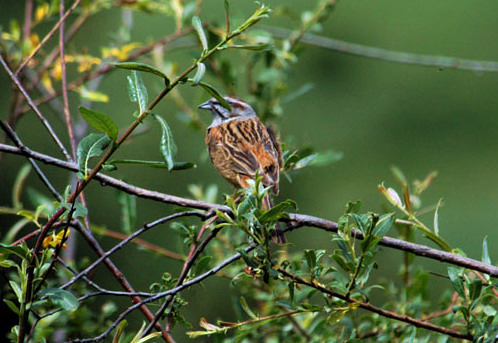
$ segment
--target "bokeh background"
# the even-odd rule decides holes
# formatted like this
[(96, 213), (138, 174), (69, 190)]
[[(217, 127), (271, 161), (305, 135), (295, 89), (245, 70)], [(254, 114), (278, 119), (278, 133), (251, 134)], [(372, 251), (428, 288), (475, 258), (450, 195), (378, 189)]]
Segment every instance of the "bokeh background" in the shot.
[[(376, 186), (382, 182), (392, 186), (397, 185), (390, 171), (392, 164), (401, 168), (409, 179), (422, 179), (431, 171), (438, 170), (438, 178), (423, 196), (424, 205), (432, 205), (443, 197), (445, 203), (439, 214), (441, 235), (455, 247), (460, 247), (472, 258), (480, 259), (482, 240), (488, 235), (492, 260), (497, 261), (498, 217), (498, 73), (460, 71), (399, 64), (348, 55), (308, 45), (299, 56), (288, 85), (292, 92), (309, 83), (314, 86), (308, 93), (283, 105), (284, 114), (276, 123), (284, 141), (291, 141), (298, 146), (312, 146), (318, 150), (331, 149), (345, 153), (343, 159), (327, 167), (306, 169), (294, 176), (292, 184), (282, 179), (280, 199), (292, 198), (298, 202), (299, 212), (336, 220), (343, 212), (346, 201), (362, 199), (365, 210), (380, 211), (383, 200)], [(350, 42), (410, 53), (459, 57), (464, 59), (498, 61), (498, 2), (479, 0), (400, 1), (396, 0), (351, 0), (340, 2), (324, 25), (321, 35)], [(219, 184), (218, 202), (232, 190), (217, 174), (206, 157), (203, 134), (185, 127), (171, 102), (165, 100), (156, 110), (170, 122), (179, 150), (178, 159), (197, 163), (198, 168), (174, 173), (137, 167), (120, 168), (114, 175), (139, 186), (175, 195), (190, 196), (187, 187), (191, 184)], [(114, 256), (115, 262), (125, 271), (136, 288), (146, 287), (166, 270), (179, 272), (179, 263), (165, 261), (133, 248)], [(70, 45), (68, 49), (84, 49), (99, 55), (99, 47), (108, 43), (122, 19), (121, 10), (108, 10), (92, 19)], [(110, 103), (94, 105), (95, 109), (111, 114), (123, 129), (130, 121), (134, 106), (128, 100), (124, 72), (113, 72), (102, 84), (100, 90), (110, 95)], [(115, 191), (94, 183), (87, 191), (91, 220), (117, 231), (120, 217)], [(173, 21), (161, 15), (134, 13), (132, 41), (150, 42), (173, 31)], [(229, 296), (197, 290), (187, 296), (195, 305), (188, 315), (193, 320), (206, 312), (208, 318), (218, 318), (231, 313)], [(28, 113), (18, 125), (18, 134), (31, 149), (61, 157), (52, 142), (47, 139), (33, 113)], [(136, 136), (118, 156), (154, 160), (160, 159), (158, 144), (161, 132), (151, 124), (147, 134)], [(21, 157), (4, 155), (0, 169), (0, 207), (11, 204), (11, 188), (16, 175), (25, 161)], [(297, 248), (332, 248), (330, 240), (315, 230), (303, 229), (288, 235)], [(138, 199), (138, 224), (171, 212), (171, 207)], [(11, 18), (23, 18), (23, 1), (1, 0), (0, 25), (6, 28)], [(5, 120), (9, 109), (11, 86), (3, 70), (0, 74), (0, 119)], [(314, 6), (316, 1), (266, 0), (273, 8), (285, 6), (295, 15)], [(206, 0), (201, 18), (223, 22), (223, 1)], [(165, 226), (144, 237), (168, 248), (176, 249), (177, 244), (168, 233), (169, 227)], [(395, 275), (400, 253), (387, 251), (381, 257), (381, 275)], [(178, 63), (181, 71), (198, 53), (196, 46), (171, 54), (170, 59)], [(247, 0), (231, 0), (234, 16), (247, 17), (256, 5)], [(294, 29), (298, 21), (286, 16), (274, 16), (264, 21), (264, 25)], [(61, 192), (68, 181), (68, 174), (51, 167), (43, 167)], [(193, 106), (208, 98), (200, 90), (185, 86), (180, 91)], [(43, 106), (51, 122), (66, 139), (63, 121)], [(144, 76), (151, 96), (161, 88), (155, 79)], [(224, 282), (214, 279), (205, 283), (206, 290), (225, 289)], [(12, 217), (0, 216), (0, 230), (6, 230), (13, 221)], [(33, 174), (27, 183), (32, 187), (42, 189), (40, 183)], [(76, 118), (79, 101), (75, 95), (72, 99), (72, 113)], [(421, 218), (432, 227), (432, 213)], [(211, 116), (201, 112), (201, 119), (208, 124)], [(116, 286), (113, 280), (101, 280), (105, 285)], [(50, 26), (41, 25), (39, 32), (43, 35)], [(81, 254), (87, 253), (83, 244), (78, 248)], [(429, 241), (418, 238), (419, 242), (431, 245)], [(104, 240), (104, 247), (115, 242)]]

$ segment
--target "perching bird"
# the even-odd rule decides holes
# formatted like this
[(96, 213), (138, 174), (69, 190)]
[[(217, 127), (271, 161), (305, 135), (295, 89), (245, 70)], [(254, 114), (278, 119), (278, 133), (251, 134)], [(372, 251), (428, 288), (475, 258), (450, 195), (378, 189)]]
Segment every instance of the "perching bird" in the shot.
[[(213, 117), (213, 123), (208, 127), (205, 140), (211, 160), (222, 176), (236, 188), (248, 188), (248, 179), (255, 179), (257, 173), (262, 176), (262, 182), (265, 187), (271, 186), (271, 190), (276, 196), (279, 191), (279, 173), (282, 166), (282, 156), (280, 144), (274, 131), (262, 123), (250, 105), (241, 100), (231, 97), (224, 97), (233, 110), (230, 111), (221, 105), (219, 101), (213, 98), (201, 104), (198, 108), (211, 110)], [(285, 244), (286, 240), (277, 222), (274, 241), (280, 244)], [(273, 206), (269, 193), (263, 200), (263, 206), (267, 210)]]

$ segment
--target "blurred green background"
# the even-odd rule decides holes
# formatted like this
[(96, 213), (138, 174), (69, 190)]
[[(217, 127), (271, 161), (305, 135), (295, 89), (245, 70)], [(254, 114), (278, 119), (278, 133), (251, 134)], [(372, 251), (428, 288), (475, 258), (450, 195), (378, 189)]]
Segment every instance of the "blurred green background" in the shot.
[[(335, 149), (344, 153), (343, 160), (323, 168), (307, 168), (295, 176), (292, 183), (282, 180), (280, 199), (292, 198), (298, 202), (299, 212), (336, 220), (343, 212), (346, 201), (362, 199), (365, 210), (380, 211), (383, 200), (376, 186), (385, 180), (387, 186), (397, 186), (389, 168), (393, 165), (400, 167), (410, 179), (421, 179), (434, 169), (440, 175), (423, 197), (424, 205), (435, 204), (441, 196), (445, 205), (440, 211), (440, 234), (455, 247), (460, 247), (472, 258), (480, 259), (482, 240), (488, 236), (492, 261), (497, 261), (498, 178), (498, 74), (450, 70), (397, 64), (348, 55), (307, 45), (295, 65), (288, 85), (291, 91), (311, 82), (313, 89), (304, 95), (283, 105), (284, 115), (276, 124), (284, 141), (293, 141), (299, 146), (312, 146), (319, 150)], [(339, 2), (320, 35), (350, 42), (410, 53), (460, 57), (465, 59), (498, 61), (498, 2), (479, 0), (400, 1), (396, 0), (351, 0)], [(168, 101), (163, 101), (156, 111), (169, 120), (179, 149), (178, 160), (197, 162), (199, 168), (174, 173), (137, 167), (122, 167), (112, 175), (139, 186), (179, 196), (188, 196), (187, 185), (192, 184), (219, 184), (218, 202), (222, 201), (221, 193), (231, 193), (231, 188), (217, 174), (206, 157), (203, 134), (185, 127), (178, 118), (178, 110)], [(167, 270), (178, 272), (181, 265), (129, 248), (113, 258), (138, 289), (145, 287)], [(99, 54), (99, 46), (105, 45), (121, 22), (121, 10), (109, 10), (92, 19), (70, 45), (68, 49), (87, 49), (91, 53)], [(113, 72), (102, 84), (100, 90), (110, 95), (110, 103), (96, 104), (94, 108), (110, 114), (124, 128), (130, 121), (134, 106), (128, 100), (125, 83), (126, 72)], [(121, 211), (115, 201), (115, 191), (93, 183), (86, 192), (92, 221), (117, 230)], [(131, 41), (150, 42), (173, 31), (172, 20), (161, 15), (135, 13)], [(47, 139), (33, 113), (29, 113), (18, 124), (18, 134), (34, 150), (61, 157), (51, 141)], [(118, 156), (156, 160), (160, 158), (158, 144), (161, 132), (151, 124), (148, 133), (134, 138)], [(188, 294), (189, 300), (197, 305), (191, 319), (216, 306), (217, 312), (207, 319), (218, 318), (230, 312), (228, 297), (210, 296), (199, 288)], [(0, 206), (9, 206), (13, 180), (25, 160), (16, 156), (4, 155), (0, 171)], [(297, 248), (333, 248), (327, 236), (313, 229), (303, 229), (288, 235)], [(172, 207), (139, 199), (138, 204), (139, 215), (137, 223), (149, 221), (170, 212)], [(4, 27), (14, 18), (22, 19), (24, 2), (3, 0), (0, 23)], [(0, 119), (5, 119), (9, 110), (11, 90), (6, 74), (2, 71), (0, 77)], [(264, 1), (275, 8), (285, 6), (297, 17), (302, 10), (314, 8), (315, 1)], [(202, 18), (223, 22), (223, 1), (205, 1)], [(177, 245), (168, 234), (169, 227), (164, 226), (144, 237), (173, 250)], [(169, 59), (178, 63), (181, 71), (198, 53), (198, 48), (194, 47), (170, 54)], [(251, 14), (255, 5), (248, 0), (232, 0), (233, 15), (243, 18)], [(285, 16), (273, 16), (261, 24), (294, 29), (298, 21)], [(68, 181), (68, 174), (51, 167), (43, 167), (61, 192)], [(208, 98), (199, 90), (184, 85), (180, 91), (193, 106)], [(399, 253), (387, 252), (380, 257), (382, 275), (395, 275), (387, 263), (400, 257)], [(42, 107), (51, 122), (66, 139), (63, 121), (46, 107)], [(154, 78), (145, 77), (151, 99), (161, 87)], [(224, 280), (206, 281), (207, 289), (225, 289)], [(1, 216), (1, 230), (7, 229), (14, 218)], [(41, 190), (41, 183), (32, 174), (28, 184)], [(75, 95), (72, 99), (72, 113), (76, 117), (79, 100)], [(432, 228), (432, 213), (421, 218)], [(207, 123), (212, 119), (207, 113), (200, 113), (201, 118)], [(151, 271), (145, 275), (141, 272), (145, 264)], [(117, 287), (111, 279), (103, 284)], [(43, 35), (50, 26), (39, 27)], [(428, 240), (418, 239), (422, 243), (432, 245)], [(104, 240), (104, 247), (115, 242)], [(137, 257), (129, 258), (132, 250)]]

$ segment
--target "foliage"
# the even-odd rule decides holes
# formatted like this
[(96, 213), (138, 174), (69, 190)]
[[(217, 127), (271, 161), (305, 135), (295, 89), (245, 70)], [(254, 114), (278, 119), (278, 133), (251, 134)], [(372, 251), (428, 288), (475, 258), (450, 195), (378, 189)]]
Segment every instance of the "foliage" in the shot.
[[(17, 321), (7, 337), (13, 342), (79, 341), (94, 342), (113, 337), (113, 342), (121, 342), (172, 341), (171, 330), (179, 323), (190, 338), (209, 336), (216, 342), (323, 342), (445, 342), (453, 338), (485, 343), (495, 342), (498, 331), (496, 312), (497, 291), (490, 274), (498, 275), (490, 260), (486, 238), (483, 243), (482, 263), (465, 258), (463, 251), (450, 246), (439, 223), (441, 202), (423, 209), (422, 196), (436, 177), (434, 173), (411, 185), (399, 168), (392, 169), (401, 190), (379, 185), (388, 207), (384, 212), (361, 211), (361, 202), (349, 202), (337, 223), (293, 214), (298, 205), (290, 198), (266, 210), (262, 203), (269, 193), (257, 176), (247, 188), (225, 198), (225, 205), (214, 205), (218, 192), (215, 186), (190, 185), (193, 200), (141, 189), (100, 173), (117, 171), (117, 165), (163, 168), (175, 173), (197, 166), (194, 162), (177, 161), (182, 149), (176, 146), (168, 113), (157, 113), (156, 105), (168, 97), (183, 111), (186, 128), (202, 128), (195, 111), (183, 98), (188, 91), (213, 97), (230, 110), (222, 94), (235, 93), (250, 102), (265, 123), (282, 119), (282, 104), (312, 90), (308, 85), (291, 94), (287, 85), (299, 54), (298, 44), (307, 32), (317, 32), (334, 8), (335, 1), (321, 0), (314, 9), (303, 11), (299, 28), (285, 39), (276, 39), (258, 23), (273, 14), (270, 8), (260, 2), (246, 20), (234, 20), (228, 0), (224, 1), (224, 16), (210, 23), (202, 20), (201, 1), (82, 1), (73, 28), (78, 31), (86, 20), (107, 10), (121, 9), (129, 16), (138, 11), (174, 19), (176, 29), (165, 42), (194, 34), (199, 45), (193, 63), (182, 72), (177, 72), (179, 61), (156, 57), (153, 64), (143, 56), (164, 44), (162, 40), (147, 47), (130, 39), (131, 24), (124, 19), (110, 46), (102, 47), (100, 57), (77, 46), (70, 54), (52, 53), (35, 33), (25, 38), (16, 20), (2, 33), (0, 43), (6, 70), (17, 69), (11, 80), (24, 82), (30, 93), (38, 85), (52, 98), (62, 93), (66, 101), (68, 89), (78, 92), (84, 105), (79, 106), (78, 131), (85, 132), (86, 125), (101, 133), (88, 132), (75, 139), (70, 115), (65, 117), (75, 159), (62, 147), (69, 160), (64, 168), (79, 172), (63, 196), (58, 194), (31, 157), (31, 166), (23, 167), (13, 185), (11, 206), (0, 210), (1, 215), (16, 216), (17, 222), (1, 234), (0, 263), (3, 278), (2, 299)], [(132, 241), (148, 253), (184, 262), (179, 277), (167, 271), (157, 272), (157, 282), (150, 285), (148, 292), (136, 292), (109, 258)], [(200, 329), (195, 329), (184, 310), (191, 306), (184, 291), (215, 275), (240, 295), (233, 307), (235, 317), (212, 324), (204, 317), (198, 318)], [(83, 193), (88, 184), (97, 180), (119, 188), (116, 201), (121, 207), (121, 233), (91, 223)], [(113, 70), (126, 76), (126, 84), (116, 85), (127, 89), (133, 108), (126, 118), (130, 124), (120, 131), (121, 118), (91, 109), (93, 102), (109, 100), (107, 95), (85, 82)], [(341, 159), (342, 153), (331, 150), (323, 152), (293, 147), (283, 138), (283, 172), (290, 181), (302, 168), (323, 166)], [(137, 128), (150, 124), (149, 114), (162, 131), (157, 143), (162, 161), (150, 161), (128, 158), (126, 145)], [(323, 240), (336, 248), (295, 250), (290, 245), (276, 246), (272, 240), (278, 224), (289, 231), (312, 226), (323, 230)], [(137, 196), (193, 209), (174, 213), (137, 228)], [(446, 287), (437, 301), (428, 284), (429, 272), (416, 264), (413, 253), (449, 263), (446, 275), (439, 275)], [(387, 247), (402, 250), (404, 257), (399, 269), (400, 280), (381, 281), (376, 275), (380, 259)], [(165, 222), (173, 229), (168, 234), (180, 244), (177, 253), (137, 237)], [(43, 23), (56, 23), (62, 1), (37, 1), (30, 31)], [(102, 262), (110, 275), (118, 280), (125, 291), (108, 290), (92, 281), (91, 274)], [(61, 251), (70, 244), (85, 244), (82, 240), (67, 242), (77, 234), (100, 256), (93, 263), (87, 255), (66, 258)], [(34, 170), (52, 193), (54, 200), (23, 186)], [(141, 310), (147, 320), (141, 327), (125, 331), (128, 313)], [(85, 74), (56, 90), (55, 83), (66, 78), (66, 66)], [(31, 156), (14, 131), (2, 122), (2, 128), (25, 156)], [(13, 125), (22, 116), (22, 97), (13, 100)], [(100, 244), (101, 235), (120, 241), (105, 253)], [(419, 232), (439, 249), (412, 243)], [(432, 229), (420, 219), (420, 214), (433, 211)], [(130, 297), (134, 305), (121, 307), (113, 297)], [(244, 68), (247, 90), (234, 82)], [(153, 99), (148, 93), (160, 84), (161, 90)], [(24, 195), (31, 200), (31, 206), (20, 200)], [(113, 158), (118, 149), (124, 158)], [(51, 100), (37, 99), (37, 106)], [(66, 104), (62, 114), (70, 113)]]

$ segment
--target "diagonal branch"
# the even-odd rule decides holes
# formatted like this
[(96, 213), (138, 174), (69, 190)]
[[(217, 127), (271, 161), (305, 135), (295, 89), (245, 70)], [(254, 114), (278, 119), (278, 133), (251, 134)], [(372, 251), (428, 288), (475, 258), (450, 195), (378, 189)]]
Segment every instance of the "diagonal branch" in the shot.
[(49, 32), (24, 60), (15, 72), (15, 76), (18, 76), (19, 74), (30, 61), (39, 51), (55, 33), (68, 17), (80, 4), (81, 0), (76, 0), (69, 10), (65, 13)]
[(47, 130), (52, 138), (56, 143), (63, 154), (67, 160), (72, 160), (71, 155), (67, 151), (55, 132), (52, 128), (50, 124), (43, 115), (38, 108), (33, 102), (29, 95), (24, 88), (17, 77), (13, 73), (9, 67), (1, 54), (0, 55), (0, 62), (12, 81), (19, 90), (23, 95), (27, 101), (30, 107), (35, 113)]
[[(242, 257), (242, 253), (238, 253), (224, 261), (217, 266), (193, 279), (190, 280), (172, 289), (158, 293), (151, 297), (141, 301), (141, 302), (131, 306), (118, 316), (118, 318), (100, 335), (94, 338), (80, 339), (75, 339), (66, 343), (95, 343), (103, 340), (117, 327), (119, 323), (140, 306), (142, 306), (150, 302), (152, 302), (170, 295), (174, 295), (183, 290), (191, 287), (201, 282), (205, 279), (217, 273), (227, 266), (238, 260)], [(247, 254), (257, 246), (253, 244), (244, 249)]]

